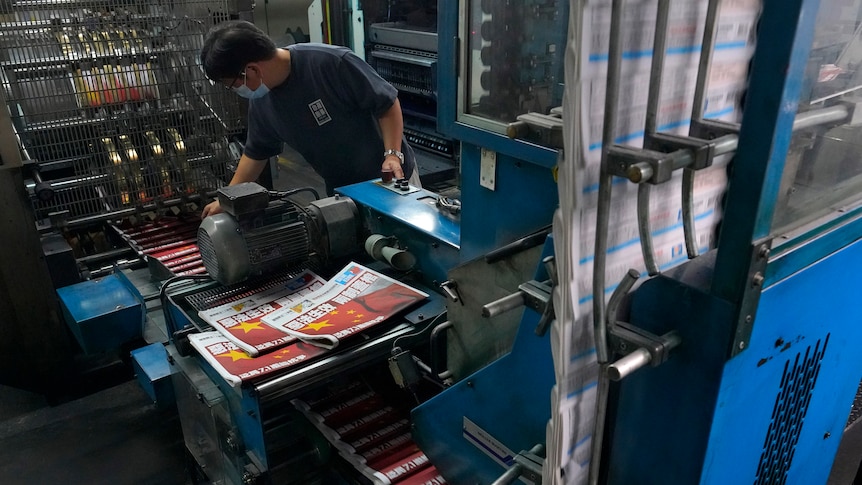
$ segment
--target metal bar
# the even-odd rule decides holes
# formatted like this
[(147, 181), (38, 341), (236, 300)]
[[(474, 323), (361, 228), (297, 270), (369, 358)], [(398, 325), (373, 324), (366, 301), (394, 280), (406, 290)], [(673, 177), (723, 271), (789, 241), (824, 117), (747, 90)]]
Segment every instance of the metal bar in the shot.
[(601, 163), (599, 184), (592, 284), (593, 284), (593, 321), (598, 362), (601, 366), (598, 381), (596, 409), (596, 424), (591, 443), (591, 459), (589, 473), (589, 484), (597, 485), (600, 471), (601, 455), (607, 409), (607, 395), (609, 383), (605, 372), (609, 356), (605, 320), (605, 304), (604, 293), (612, 178), (608, 169), (609, 150), (613, 144), (616, 125), (617, 94), (619, 90), (622, 55), (622, 17), (625, 4), (624, 0), (612, 0), (612, 6), (609, 44), (607, 78), (604, 110)]
[[(719, 5), (721, 0), (709, 0), (707, 10), (698, 67), (698, 71), (692, 108), (691, 121), (691, 127), (703, 118), (707, 84), (716, 37)], [(696, 230), (694, 223), (693, 202), (694, 180), (696, 176), (694, 169), (685, 168), (683, 173), (682, 194), (682, 213), (684, 236), (688, 258), (695, 258), (698, 254)], [(689, 135), (693, 134), (690, 128)]]
[(612, 177), (607, 168), (609, 151), (614, 142), (614, 133), (616, 129), (616, 96), (619, 91), (622, 54), (622, 41), (621, 37), (624, 0), (613, 0), (612, 5), (608, 63), (603, 125), (603, 142), (599, 184), (593, 274), (593, 315), (598, 362), (603, 363), (608, 361), (607, 344), (607, 337), (604, 333), (605, 307), (604, 297), (606, 260)]
[(652, 358), (649, 352), (643, 348), (637, 348), (632, 352), (616, 361), (608, 366), (607, 372), (610, 380), (618, 381), (651, 362)]
[[(793, 132), (800, 130), (831, 123), (835, 123), (846, 120), (850, 115), (849, 109), (843, 105), (837, 105), (832, 107), (804, 112), (795, 117), (792, 127)], [(736, 135), (726, 135), (714, 140), (714, 156), (718, 156), (736, 152), (738, 147), (739, 139)], [(645, 183), (652, 177), (653, 171), (648, 162), (642, 162), (631, 165), (628, 178), (635, 183)], [(686, 167), (694, 161), (692, 150), (684, 149), (682, 155), (674, 160), (673, 170)]]
[[(669, 11), (669, 0), (658, 0), (657, 13), (652, 54), (650, 80), (645, 125), (645, 133), (647, 137), (657, 132), (658, 120), (658, 113), (661, 96), (661, 90), (666, 51), (667, 34)], [(658, 270), (655, 260), (652, 238), (649, 221), (650, 189), (646, 184), (641, 184), (638, 189), (637, 215), (641, 249), (647, 270), (650, 275), (658, 274)]]
[(597, 384), (595, 429), (592, 437), (591, 448), (591, 457), (589, 475), (589, 485), (598, 485), (601, 460), (601, 451), (603, 444), (603, 440), (605, 429), (605, 423), (607, 419), (608, 397), (610, 382), (608, 375), (608, 363), (604, 363), (600, 366)]
[(637, 203), (637, 211), (638, 229), (641, 249), (646, 268), (649, 275), (654, 275), (659, 273), (659, 269), (655, 259), (654, 249), (650, 224), (650, 210), (649, 206), (650, 202), (651, 184), (641, 184), (638, 186)]
[(511, 294), (487, 304), (482, 307), (482, 317), (491, 318), (501, 314), (523, 306), (525, 301), (523, 292), (519, 290), (518, 292)]
[(797, 131), (822, 125), (846, 120), (850, 114), (848, 107), (844, 105), (836, 105), (831, 107), (808, 111), (797, 115), (793, 121), (792, 130)]
[[(643, 348), (637, 348), (629, 354), (614, 362), (608, 365), (607, 372), (609, 380), (619, 381), (634, 372), (652, 362), (653, 358), (649, 351)], [(675, 332), (671, 332), (662, 338), (664, 348), (666, 353), (679, 346), (682, 341), (680, 336)]]
[(612, 294), (608, 302), (607, 311), (607, 317), (606, 324), (608, 333), (613, 334), (615, 330), (617, 320), (617, 313), (620, 305), (624, 297), (631, 289), (640, 276), (639, 271), (630, 268)]
[(669, 8), (670, 0), (659, 0), (655, 28), (652, 56), (650, 79), (645, 127), (645, 133), (648, 135), (656, 133), (657, 129), (658, 108), (660, 103), (663, 72), (666, 54), (667, 30), (668, 26)]
[(685, 245), (688, 258), (692, 259), (698, 256), (699, 252), (697, 241), (696, 228), (694, 222), (694, 186), (696, 171), (690, 168), (683, 169), (681, 204)]
[(719, 4), (721, 0), (709, 0), (702, 42), (698, 68), (698, 72), (691, 118), (692, 122), (702, 119), (704, 112), (704, 108), (706, 92), (706, 88), (714, 47), (717, 29)]
[[(491, 485), (508, 485), (516, 482), (521, 476), (524, 470), (524, 466), (518, 463), (516, 463), (502, 475), (494, 481)], [(534, 455), (537, 455), (544, 452), (544, 445), (538, 444), (532, 447), (528, 452)]]

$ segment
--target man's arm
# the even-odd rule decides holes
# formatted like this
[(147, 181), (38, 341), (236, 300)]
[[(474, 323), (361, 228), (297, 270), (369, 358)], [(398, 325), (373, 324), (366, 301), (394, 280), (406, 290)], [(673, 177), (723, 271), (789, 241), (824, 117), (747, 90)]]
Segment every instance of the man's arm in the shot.
[[(385, 150), (393, 149), (402, 152), (403, 122), (402, 111), (397, 97), (392, 105), (378, 120)], [(394, 155), (387, 155), (383, 161), (382, 166), (382, 170), (387, 171), (392, 171), (396, 179), (404, 178), (404, 174), (400, 159)]]
[[(255, 160), (243, 154), (240, 159), (237, 169), (231, 180), (229, 185), (234, 185), (245, 182), (254, 182), (259, 177), (266, 165), (266, 160)], [(217, 199), (204, 207), (201, 217), (202, 218), (223, 212)]]

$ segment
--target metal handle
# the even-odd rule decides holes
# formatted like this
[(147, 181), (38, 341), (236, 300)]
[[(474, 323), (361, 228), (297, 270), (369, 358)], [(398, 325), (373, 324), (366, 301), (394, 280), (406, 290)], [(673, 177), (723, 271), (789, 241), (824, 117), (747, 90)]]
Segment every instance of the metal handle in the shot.
[(482, 317), (491, 318), (501, 314), (523, 306), (525, 302), (523, 290), (509, 295), (487, 304), (482, 307)]
[(611, 380), (618, 381), (651, 362), (651, 354), (645, 349), (639, 348), (611, 364), (607, 368), (607, 375)]
[(454, 302), (460, 302), (460, 296), (457, 290), (457, 283), (453, 280), (448, 280), (440, 284), (441, 288), (448, 297)]
[[(653, 361), (652, 355), (647, 349), (641, 348), (637, 348), (629, 354), (612, 363), (607, 366), (606, 373), (611, 380), (618, 381), (629, 375)], [(682, 340), (676, 332), (671, 332), (662, 337), (664, 346), (664, 352), (668, 352), (679, 345)]]
[(695, 170), (687, 168), (683, 170), (682, 189), (682, 215), (685, 244), (688, 258), (692, 259), (698, 256), (699, 252), (697, 242), (696, 229), (694, 223), (694, 194), (693, 196), (694, 188)]
[(638, 186), (637, 205), (637, 216), (639, 236), (642, 253), (646, 268), (649, 275), (655, 275), (659, 273), (659, 269), (655, 259), (654, 249), (650, 224), (650, 200), (651, 186), (648, 184), (642, 184)]

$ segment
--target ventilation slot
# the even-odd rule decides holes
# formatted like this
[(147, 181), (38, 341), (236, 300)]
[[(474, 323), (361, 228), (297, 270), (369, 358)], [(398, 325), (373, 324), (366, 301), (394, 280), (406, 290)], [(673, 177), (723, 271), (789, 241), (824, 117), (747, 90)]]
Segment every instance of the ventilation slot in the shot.
[(779, 390), (776, 398), (771, 420), (765, 440), (754, 484), (759, 485), (783, 484), (787, 482), (787, 474), (793, 459), (797, 442), (800, 434), (828, 342), (828, 333), (824, 341), (818, 340), (813, 349), (809, 346), (804, 353), (800, 353), (786, 362)]

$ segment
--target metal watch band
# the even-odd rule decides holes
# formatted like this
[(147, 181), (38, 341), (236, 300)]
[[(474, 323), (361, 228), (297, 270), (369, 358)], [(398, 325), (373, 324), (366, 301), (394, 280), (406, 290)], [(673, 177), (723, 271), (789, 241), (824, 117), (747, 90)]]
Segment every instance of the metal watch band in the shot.
[(402, 166), (404, 163), (404, 156), (402, 152), (394, 149), (389, 149), (384, 152), (384, 158), (390, 155), (394, 155), (398, 157)]

